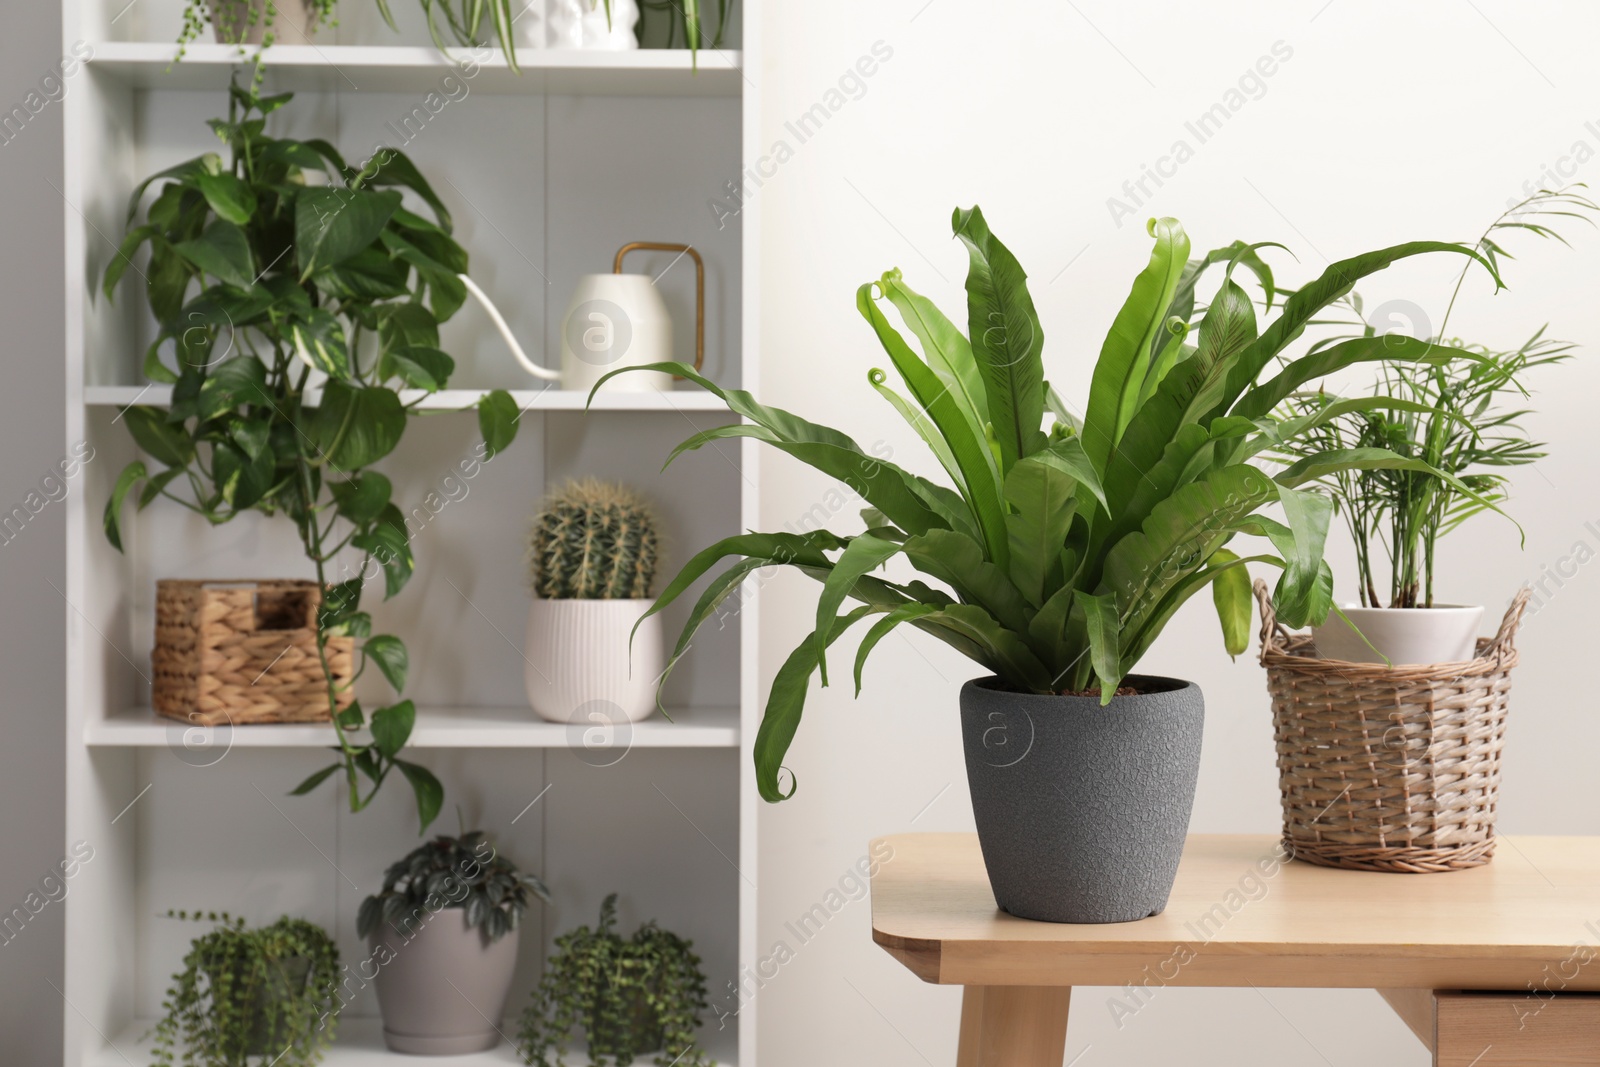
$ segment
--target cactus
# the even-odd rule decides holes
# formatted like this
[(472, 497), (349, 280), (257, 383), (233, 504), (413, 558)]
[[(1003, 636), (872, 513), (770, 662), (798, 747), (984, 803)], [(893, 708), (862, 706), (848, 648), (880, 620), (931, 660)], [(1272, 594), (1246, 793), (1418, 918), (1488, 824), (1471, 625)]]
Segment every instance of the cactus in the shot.
[(546, 498), (532, 526), (531, 549), (534, 591), (544, 599), (648, 599), (658, 562), (659, 535), (654, 511), (637, 493), (622, 485), (590, 479), (569, 482)]

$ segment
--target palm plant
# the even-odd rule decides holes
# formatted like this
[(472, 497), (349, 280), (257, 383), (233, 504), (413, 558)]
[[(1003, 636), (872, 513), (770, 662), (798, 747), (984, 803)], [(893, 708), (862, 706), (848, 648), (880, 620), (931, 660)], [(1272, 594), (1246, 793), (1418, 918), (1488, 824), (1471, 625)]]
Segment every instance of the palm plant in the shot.
[[(1435, 565), (1438, 541), (1473, 516), (1508, 499), (1507, 477), (1495, 469), (1525, 465), (1545, 456), (1542, 443), (1529, 440), (1518, 425), (1528, 410), (1505, 410), (1499, 403), (1504, 395), (1528, 396), (1520, 378), (1527, 370), (1569, 359), (1573, 345), (1545, 338), (1543, 328), (1514, 351), (1498, 352), (1456, 340), (1435, 342), (1461, 350), (1463, 357), (1444, 364), (1384, 366), (1375, 391), (1414, 399), (1424, 410), (1353, 410), (1314, 429), (1296, 442), (1295, 456), (1315, 451), (1376, 447), (1425, 461), (1429, 466), (1454, 476), (1473, 491), (1470, 496), (1429, 471), (1414, 469), (1354, 469), (1340, 471), (1324, 479), (1354, 543), (1361, 603), (1365, 607), (1432, 607), (1435, 602)], [(1290, 397), (1284, 408), (1296, 416), (1328, 405), (1328, 396), (1320, 393)], [(1390, 580), (1387, 604), (1374, 577), (1380, 554), (1389, 562)]]
[[(1283, 363), (1268, 381), (1259, 380), (1322, 310), (1366, 276), (1406, 257), (1438, 252), (1475, 259), (1501, 285), (1495, 263), (1468, 244), (1414, 241), (1342, 260), (1284, 300), (1262, 330), (1252, 300), (1234, 276), (1240, 267), (1254, 276), (1269, 314), (1279, 294), (1259, 246), (1235, 242), (1191, 261), (1189, 239), (1175, 218), (1150, 221), (1154, 248), (1103, 342), (1083, 414), (1072, 413), (1045, 380), (1042, 330), (1020, 265), (975, 209), (955, 211), (952, 228), (969, 253), (967, 334), (892, 271), (859, 289), (857, 300), (910, 396), (901, 396), (875, 368), (868, 381), (921, 435), (954, 484), (940, 485), (868, 454), (845, 434), (757, 402), (748, 392), (721, 388), (678, 363), (657, 365), (715, 392), (744, 422), (696, 433), (668, 457), (732, 436), (758, 439), (848, 484), (867, 501), (865, 532), (749, 533), (727, 538), (695, 555), (656, 600), (659, 612), (728, 555), (740, 558), (710, 582), (688, 618), (672, 660), (686, 652), (697, 628), (757, 568), (790, 565), (822, 583), (814, 627), (777, 672), (754, 747), (759, 790), (772, 802), (793, 795), (780, 784), (781, 762), (798, 724), (812, 673), (828, 683), (827, 648), (854, 622), (876, 615), (854, 658), (856, 685), (870, 652), (897, 627), (906, 624), (940, 639), (992, 671), (1006, 688), (1032, 693), (1097, 693), (1105, 705), (1182, 604), (1211, 584), (1230, 654), (1244, 650), (1250, 621), (1248, 562), (1282, 568), (1275, 595), (1279, 617), (1292, 626), (1323, 620), (1332, 605), (1332, 575), (1321, 557), (1333, 506), (1328, 496), (1301, 488), (1342, 470), (1381, 467), (1430, 471), (1472, 496), (1453, 476), (1378, 446), (1314, 453), (1270, 475), (1256, 459), (1352, 409), (1421, 410), (1421, 401), (1383, 396), (1334, 402), (1290, 420), (1272, 413), (1304, 383), (1363, 361), (1442, 362), (1456, 354), (1410, 338), (1357, 336)], [(1196, 311), (1196, 288), (1209, 269), (1220, 266), (1224, 277), (1203, 314)], [(1245, 556), (1225, 547), (1240, 533), (1264, 537), (1271, 547)], [(921, 577), (900, 581), (873, 572), (902, 556)], [(893, 306), (922, 347), (920, 356), (883, 313), (883, 300)], [(1281, 504), (1283, 522), (1260, 509)]]
[[(1353, 539), (1362, 607), (1385, 607), (1374, 578), (1377, 553), (1384, 553), (1390, 565), (1389, 608), (1433, 607), (1436, 552), (1439, 539), (1484, 510), (1496, 510), (1508, 497), (1506, 476), (1492, 469), (1524, 465), (1543, 457), (1542, 444), (1525, 438), (1519, 423), (1530, 412), (1499, 407), (1505, 395), (1529, 396), (1521, 380), (1527, 370), (1567, 360), (1574, 345), (1545, 338), (1543, 327), (1518, 349), (1504, 352), (1441, 337), (1429, 343), (1454, 352), (1456, 359), (1384, 364), (1374, 394), (1406, 398), (1421, 406), (1398, 411), (1348, 405), (1337, 417), (1317, 421), (1307, 432), (1278, 451), (1278, 458), (1289, 463), (1332, 450), (1378, 448), (1425, 463), (1426, 467), (1343, 469), (1321, 477)], [(1567, 218), (1592, 222), (1600, 207), (1582, 193), (1582, 183), (1558, 189), (1542, 189), (1504, 211), (1473, 245), (1494, 266), (1511, 255), (1500, 242), (1508, 231), (1568, 243), (1554, 227)], [(1335, 302), (1350, 317), (1328, 323), (1357, 329), (1358, 334), (1339, 333), (1312, 347), (1311, 353), (1356, 336), (1371, 338), (1379, 334), (1364, 314), (1360, 296), (1352, 291)], [(1292, 421), (1339, 403), (1321, 391), (1288, 396), (1281, 412)], [(1459, 296), (1466, 271), (1462, 268), (1440, 329), (1442, 335)]]

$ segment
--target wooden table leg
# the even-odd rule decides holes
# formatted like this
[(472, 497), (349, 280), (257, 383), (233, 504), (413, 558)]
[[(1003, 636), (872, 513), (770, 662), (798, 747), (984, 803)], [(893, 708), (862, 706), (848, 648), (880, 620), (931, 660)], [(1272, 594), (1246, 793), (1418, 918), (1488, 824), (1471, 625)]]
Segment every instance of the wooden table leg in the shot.
[(957, 1067), (1062, 1067), (1071, 987), (1025, 986), (965, 986), (963, 999)]

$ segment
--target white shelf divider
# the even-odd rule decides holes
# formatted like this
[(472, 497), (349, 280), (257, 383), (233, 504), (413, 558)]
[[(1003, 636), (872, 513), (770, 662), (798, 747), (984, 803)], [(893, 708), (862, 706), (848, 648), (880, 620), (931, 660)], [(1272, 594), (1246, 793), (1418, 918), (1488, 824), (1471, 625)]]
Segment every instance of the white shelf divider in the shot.
[[(646, 96), (739, 96), (743, 87), (742, 54), (736, 50), (702, 50), (696, 62), (684, 49), (645, 49), (617, 52), (526, 48), (517, 51), (521, 74), (513, 72), (498, 50), (481, 62), (454, 48), (449, 58), (428, 46), (278, 44), (267, 50), (268, 83), (276, 90), (367, 92), (425, 92), (438, 89), (442, 77), (470, 78), (472, 90), (507, 95), (572, 94)], [(210, 43), (193, 43), (176, 63), (177, 46), (170, 42), (103, 42), (96, 45), (89, 69), (138, 88), (204, 90), (225, 90), (236, 67), (253, 64), (257, 49)]]
[[(496, 708), (419, 708), (408, 747), (421, 749), (580, 748), (592, 753), (609, 748), (718, 748), (739, 746), (739, 712), (737, 708), (668, 708), (670, 720), (659, 713), (639, 723), (610, 726), (603, 723), (559, 724), (542, 721), (529, 707)], [(235, 727), (201, 727), (158, 716), (148, 707), (133, 707), (84, 726), (84, 744), (96, 747), (154, 748), (189, 745), (217, 748), (326, 748), (335, 742), (328, 723), (242, 725)]]
[[(589, 394), (583, 391), (548, 388), (509, 391), (513, 399), (523, 410), (591, 411), (658, 411), (662, 412), (727, 411), (726, 405), (716, 395), (697, 389), (680, 389), (669, 391), (601, 391), (589, 405)], [(171, 403), (172, 386), (152, 384), (143, 386), (90, 386), (86, 388), (86, 403), (92, 407), (121, 407), (135, 404), (165, 407)], [(428, 394), (418, 390), (401, 391), (402, 402), (420, 401), (418, 408), (424, 410), (467, 410), (477, 403), (487, 390), (451, 389)], [(308, 402), (315, 403), (315, 394), (308, 392)]]

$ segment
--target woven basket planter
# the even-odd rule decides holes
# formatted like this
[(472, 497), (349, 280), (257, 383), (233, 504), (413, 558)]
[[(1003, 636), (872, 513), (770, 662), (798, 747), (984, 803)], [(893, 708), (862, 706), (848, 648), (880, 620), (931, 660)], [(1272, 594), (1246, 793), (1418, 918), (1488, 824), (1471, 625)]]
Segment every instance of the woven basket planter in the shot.
[(1262, 617), (1260, 662), (1266, 669), (1272, 705), (1284, 820), (1284, 844), (1294, 857), (1325, 866), (1402, 873), (1444, 872), (1483, 865), (1492, 858), (1511, 669), (1519, 662), (1513, 639), (1529, 595), (1524, 588), (1508, 609), (1494, 639), (1479, 639), (1476, 658), (1466, 662), (1397, 667), (1319, 659), (1308, 635), (1291, 635), (1277, 623), (1266, 584), (1258, 579), (1254, 587)]
[[(202, 725), (329, 721), (328, 692), (316, 649), (315, 616), (321, 597), (314, 582), (294, 580), (219, 582), (168, 579), (157, 581), (156, 634), (152, 655), (154, 708), (160, 715)], [(353, 672), (353, 640), (336, 636), (327, 641), (330, 666), (337, 682), (348, 683)], [(350, 704), (354, 696), (347, 687), (338, 694), (341, 711)]]

